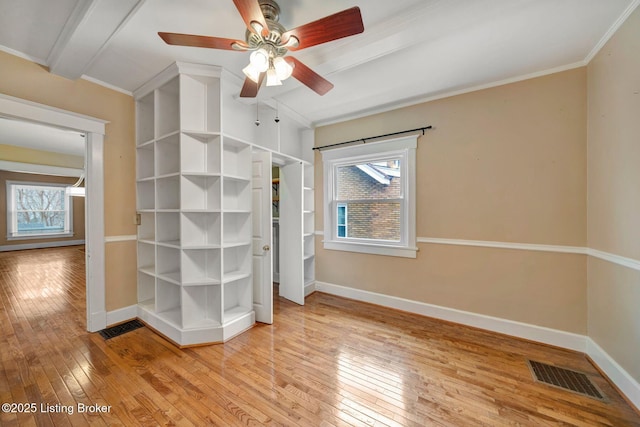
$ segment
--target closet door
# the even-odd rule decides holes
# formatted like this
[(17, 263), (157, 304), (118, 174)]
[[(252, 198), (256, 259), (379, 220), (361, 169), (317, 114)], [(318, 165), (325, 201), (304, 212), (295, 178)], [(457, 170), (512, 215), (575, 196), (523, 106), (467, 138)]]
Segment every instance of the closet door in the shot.
[(303, 250), (303, 165), (299, 162), (292, 162), (280, 167), (280, 201), (279, 205), (280, 213), (280, 239), (279, 243), (280, 257), (280, 281), (279, 292), (281, 296), (298, 304), (304, 305), (304, 281)]
[(252, 241), (253, 251), (253, 305), (257, 321), (269, 324), (273, 323), (273, 279), (272, 268), (273, 262), (272, 243), (272, 221), (271, 198), (272, 194), (271, 185), (271, 152), (254, 152), (252, 170), (252, 199), (253, 237)]

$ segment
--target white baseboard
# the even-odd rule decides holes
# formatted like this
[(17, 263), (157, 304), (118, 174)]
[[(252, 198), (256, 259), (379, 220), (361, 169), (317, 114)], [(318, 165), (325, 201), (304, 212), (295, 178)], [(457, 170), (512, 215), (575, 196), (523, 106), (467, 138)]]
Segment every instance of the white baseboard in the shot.
[(127, 307), (107, 312), (106, 315), (106, 322), (107, 326), (109, 326), (124, 322), (125, 321), (131, 320), (136, 318), (138, 310), (137, 305), (132, 305)]
[(321, 282), (315, 282), (315, 289), (321, 292), (426, 316), (479, 328), (537, 342), (586, 353), (593, 361), (609, 378), (636, 408), (640, 410), (640, 384), (594, 341), (586, 336), (539, 326), (509, 320), (425, 303), (382, 294)]
[(315, 282), (313, 282), (305, 284), (304, 291), (304, 295), (305, 297), (308, 296), (314, 292), (315, 292), (316, 288)]
[(66, 241), (57, 241), (49, 242), (33, 243), (10, 245), (4, 245), (0, 246), (0, 252), (8, 251), (12, 251), (32, 249), (36, 249), (57, 247), (70, 246), (81, 245), (85, 244), (85, 240), (68, 240)]
[(593, 361), (609, 378), (636, 408), (640, 411), (640, 384), (591, 338), (587, 337), (587, 354)]
[(375, 304), (417, 314), (453, 322), (543, 343), (582, 352), (586, 352), (586, 337), (582, 335), (524, 323), (475, 313), (430, 304), (377, 293), (321, 282), (316, 282), (316, 290), (335, 295)]

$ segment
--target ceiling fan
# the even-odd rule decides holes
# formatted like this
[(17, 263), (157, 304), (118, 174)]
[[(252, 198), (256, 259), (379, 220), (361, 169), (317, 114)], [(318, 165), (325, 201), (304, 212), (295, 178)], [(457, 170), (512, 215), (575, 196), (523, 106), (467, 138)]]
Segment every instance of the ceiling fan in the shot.
[(322, 96), (333, 88), (333, 84), (328, 81), (294, 57), (285, 55), (290, 51), (295, 51), (364, 32), (364, 27), (359, 7), (353, 7), (287, 31), (279, 22), (280, 8), (274, 0), (233, 0), (235, 5), (247, 26), (245, 41), (208, 36), (161, 32), (157, 33), (167, 44), (228, 50), (245, 51), (252, 51), (249, 65), (243, 69), (246, 78), (240, 94), (241, 97), (255, 97), (266, 76), (267, 86), (281, 85), (282, 81), (292, 76)]

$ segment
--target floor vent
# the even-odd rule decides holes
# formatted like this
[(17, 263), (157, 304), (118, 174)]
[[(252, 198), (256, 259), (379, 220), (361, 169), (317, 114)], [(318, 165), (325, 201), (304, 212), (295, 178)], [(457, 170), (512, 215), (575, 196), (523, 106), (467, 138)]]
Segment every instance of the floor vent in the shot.
[(99, 331), (99, 333), (105, 340), (122, 335), (128, 332), (135, 330), (144, 326), (144, 324), (138, 320), (135, 319), (118, 325), (108, 328)]
[(527, 360), (532, 373), (534, 380), (556, 387), (600, 400), (604, 400), (605, 396), (591, 381), (585, 373), (557, 367), (539, 362)]

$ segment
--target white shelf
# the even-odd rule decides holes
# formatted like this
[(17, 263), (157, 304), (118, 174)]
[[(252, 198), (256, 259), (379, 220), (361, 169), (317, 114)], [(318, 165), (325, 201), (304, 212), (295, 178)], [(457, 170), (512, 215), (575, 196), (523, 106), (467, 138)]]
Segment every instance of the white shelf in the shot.
[(137, 182), (136, 187), (137, 205), (139, 210), (146, 209), (154, 209), (155, 205), (155, 180), (151, 180), (149, 181)]
[(155, 299), (155, 277), (152, 275), (146, 273), (145, 271), (139, 270), (137, 276), (138, 280), (137, 297), (137, 301), (147, 301)]
[(221, 96), (220, 79), (213, 76), (199, 76), (182, 74), (180, 77), (181, 89), (181, 102), (180, 109), (182, 120), (182, 126), (184, 129), (195, 130), (201, 132), (219, 132), (221, 128)]
[(230, 271), (232, 272), (225, 273), (223, 277), (223, 283), (227, 284), (232, 283), (239, 280), (247, 278), (251, 276), (251, 273), (244, 271)]
[(219, 282), (221, 275), (221, 249), (185, 249), (182, 253), (182, 273), (183, 271), (182, 281), (190, 283), (207, 283), (212, 281)]
[(170, 248), (180, 249), (181, 245), (180, 246), (180, 241), (176, 240), (170, 240), (172, 241), (157, 242), (157, 245), (165, 247)]
[(224, 323), (229, 323), (233, 321), (246, 315), (252, 311), (252, 309), (247, 307), (241, 306), (235, 306), (228, 309), (225, 309), (224, 314)]
[(156, 238), (158, 243), (162, 243), (174, 245), (179, 245), (180, 235), (179, 213), (175, 212), (158, 212), (156, 215)]
[(138, 305), (142, 308), (146, 310), (151, 312), (155, 312), (155, 300), (156, 299), (152, 298), (146, 300), (138, 301)]
[(198, 209), (209, 210), (216, 210), (220, 209), (220, 178), (216, 176), (205, 176), (183, 175), (181, 179), (181, 208), (188, 210)]
[(238, 243), (251, 242), (252, 231), (251, 214), (249, 213), (223, 212), (223, 246), (228, 247), (229, 245), (233, 245), (237, 246)]
[(176, 174), (180, 172), (180, 142), (178, 133), (174, 133), (161, 139), (157, 140), (155, 147), (156, 173), (159, 176), (169, 176), (172, 174)]
[(140, 224), (137, 231), (138, 241), (145, 241), (147, 240), (151, 242), (155, 241), (155, 213), (151, 212), (140, 212)]
[(154, 147), (153, 143), (142, 145), (136, 148), (136, 158), (137, 172), (136, 176), (139, 181), (146, 178), (153, 178), (155, 174), (154, 163)]
[(140, 146), (154, 139), (154, 125), (155, 121), (154, 118), (155, 112), (154, 103), (154, 91), (136, 101), (136, 140), (139, 146)]
[(159, 317), (165, 320), (169, 323), (181, 329), (182, 324), (181, 317), (181, 309), (178, 307), (171, 309), (156, 313)]
[(180, 119), (179, 108), (179, 78), (175, 77), (165, 84), (156, 90), (156, 137), (160, 138), (179, 130)]
[(181, 168), (183, 172), (185, 171), (203, 173), (212, 173), (219, 174), (221, 170), (220, 156), (221, 157), (220, 135), (212, 135), (206, 136), (183, 132), (181, 136)]
[(221, 238), (221, 215), (217, 212), (208, 212), (204, 211), (192, 212), (182, 212), (181, 219), (181, 235), (183, 247), (197, 246), (201, 247), (214, 246), (220, 246)]
[(220, 286), (201, 286), (193, 287), (183, 288), (182, 296), (183, 312), (183, 323), (186, 328), (199, 328), (220, 326), (222, 322), (221, 315), (222, 308)]

